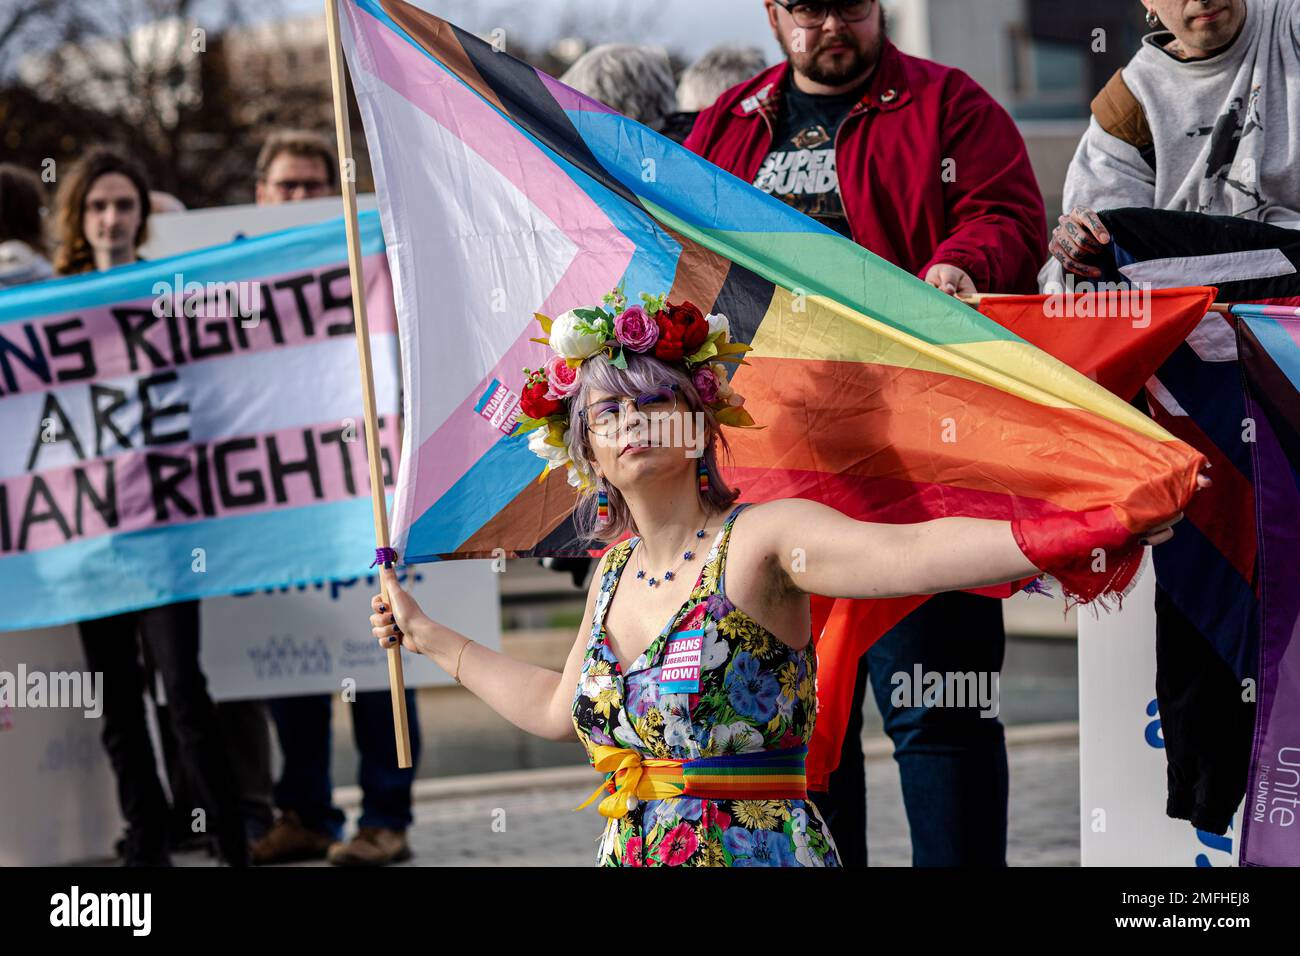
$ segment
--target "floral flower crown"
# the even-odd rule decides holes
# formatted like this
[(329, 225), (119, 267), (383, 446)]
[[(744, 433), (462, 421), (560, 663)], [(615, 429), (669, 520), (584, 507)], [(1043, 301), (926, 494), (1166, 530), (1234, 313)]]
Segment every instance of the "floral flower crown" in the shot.
[(725, 315), (705, 315), (692, 303), (668, 304), (666, 295), (640, 294), (641, 305), (629, 306), (621, 287), (603, 297), (604, 307), (576, 308), (552, 319), (540, 314), (536, 316), (547, 337), (530, 340), (551, 346), (555, 354), (538, 370), (523, 369), (526, 378), (520, 404), (521, 415), (514, 435), (530, 434), (529, 448), (546, 462), (539, 483), (554, 469), (567, 467), (569, 484), (586, 492), (595, 487), (588, 466), (574, 462), (569, 453), (570, 401), (579, 389), (578, 371), (585, 360), (604, 353), (615, 368), (626, 369), (628, 353), (648, 355), (684, 369), (703, 402), (712, 410), (720, 423), (736, 427), (757, 427), (743, 407), (744, 399), (730, 387), (724, 363), (746, 364), (743, 357), (752, 346), (730, 342), (729, 321)]

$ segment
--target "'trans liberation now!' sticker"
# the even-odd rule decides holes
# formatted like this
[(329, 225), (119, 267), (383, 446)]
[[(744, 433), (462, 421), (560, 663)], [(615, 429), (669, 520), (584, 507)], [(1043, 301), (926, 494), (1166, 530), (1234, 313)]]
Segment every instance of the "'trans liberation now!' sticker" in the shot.
[(704, 632), (702, 628), (682, 632), (667, 643), (660, 675), (659, 686), (660, 693), (675, 693), (698, 694), (700, 689), (700, 674)]

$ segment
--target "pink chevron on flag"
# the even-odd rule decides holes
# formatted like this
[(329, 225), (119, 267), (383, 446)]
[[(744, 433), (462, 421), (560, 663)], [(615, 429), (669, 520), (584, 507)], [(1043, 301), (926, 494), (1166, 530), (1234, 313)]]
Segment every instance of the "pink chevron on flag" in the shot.
[[(524, 366), (537, 363), (536, 327), (529, 310), (494, 308), (491, 302), (463, 302), (477, 322), (489, 324), (490, 334), (455, 338), (460, 323), (437, 321), (450, 296), (492, 288), (511, 300), (541, 301), (548, 314), (564, 311), (573, 302), (596, 301), (619, 281), (637, 249), (588, 194), (528, 137), (455, 76), (375, 18), (348, 3), (346, 45), (365, 121), (403, 129), (408, 139), (401, 157), (380, 157), (374, 167), (383, 210), (399, 312), (420, 319), (401, 328), (405, 381), (429, 383), (443, 366), (457, 384), (428, 395), (408, 391), (406, 421), (424, 423), (432, 432), (407, 435), (399, 484), (392, 520), (394, 544), (401, 552), (410, 523), (437, 503), (502, 436), (474, 410), (492, 381), (515, 382)], [(480, 235), (487, 267), (473, 283), (450, 270)], [(453, 180), (457, 190), (481, 198), (472, 220), (465, 219), (455, 198), (444, 196), (444, 184)], [(504, 259), (493, 245), (506, 230), (517, 237), (513, 259)], [(417, 250), (418, 275), (402, 267), (402, 247)], [(456, 242), (457, 256), (438, 254)], [(450, 161), (458, 165), (456, 174), (443, 167)], [(532, 224), (531, 231), (518, 228), (521, 221)], [(500, 353), (484, 352), (494, 342)]]

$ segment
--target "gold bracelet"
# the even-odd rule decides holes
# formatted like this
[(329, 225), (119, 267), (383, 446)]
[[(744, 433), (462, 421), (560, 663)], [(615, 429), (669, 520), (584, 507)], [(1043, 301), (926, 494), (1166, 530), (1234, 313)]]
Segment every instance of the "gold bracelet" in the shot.
[(461, 659), (466, 649), (473, 641), (468, 638), (458, 654), (454, 676), (456, 682), (463, 685), (460, 679), (459, 674), (461, 663)]

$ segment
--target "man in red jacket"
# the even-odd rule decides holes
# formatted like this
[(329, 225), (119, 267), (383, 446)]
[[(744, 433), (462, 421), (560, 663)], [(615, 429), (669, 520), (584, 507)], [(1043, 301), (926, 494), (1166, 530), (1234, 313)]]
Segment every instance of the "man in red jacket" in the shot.
[[(981, 292), (1035, 293), (1037, 270), (1047, 254), (1044, 204), (1021, 137), (1012, 119), (980, 86), (958, 70), (903, 54), (887, 39), (884, 11), (877, 0), (825, 2), (764, 1), (772, 29), (788, 60), (725, 93), (696, 123), (685, 146), (951, 295)], [(839, 768), (830, 778), (828, 792), (815, 794), (846, 865), (865, 865), (865, 782), (860, 741), (863, 699), (869, 678), (898, 760), (912, 837), (914, 865), (1005, 865), (1008, 770), (1002, 724), (980, 716), (980, 707), (922, 707), (900, 692), (901, 683), (919, 675), (1000, 672), (1004, 649), (1000, 601), (952, 592), (934, 597), (871, 647), (862, 660)]]

